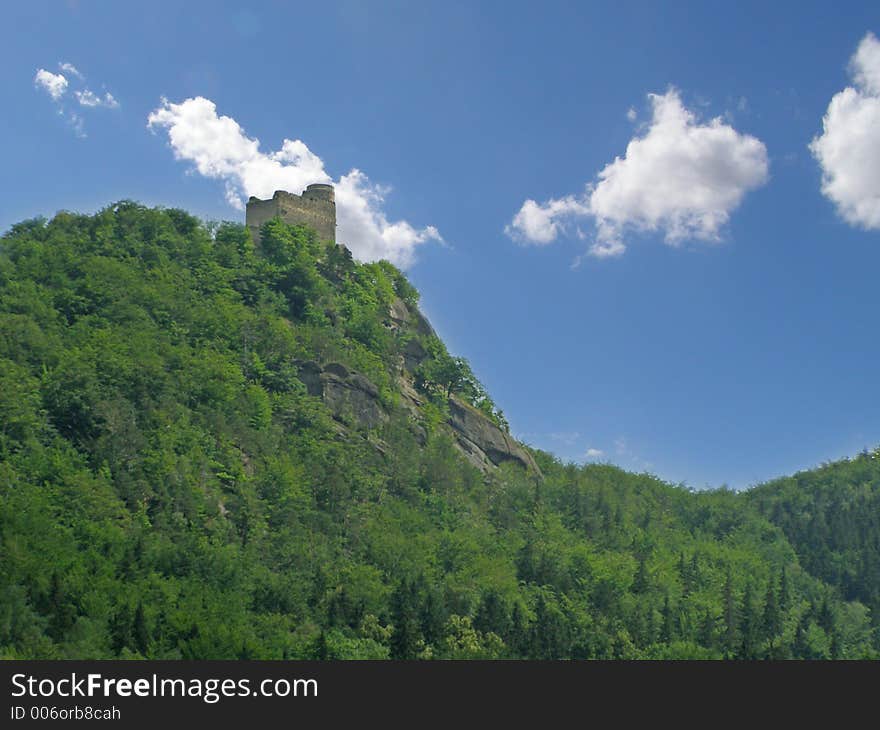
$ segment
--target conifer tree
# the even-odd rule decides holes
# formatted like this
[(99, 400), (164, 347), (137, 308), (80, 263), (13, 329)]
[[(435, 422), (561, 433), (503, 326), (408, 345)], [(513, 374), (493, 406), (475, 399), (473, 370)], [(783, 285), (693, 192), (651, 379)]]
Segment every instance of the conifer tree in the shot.
[(667, 644), (672, 642), (675, 636), (674, 619), (670, 602), (669, 594), (667, 593), (664, 599), (664, 604), (662, 612), (661, 641)]
[(479, 631), (484, 633), (493, 632), (506, 639), (510, 632), (510, 617), (503, 600), (497, 590), (491, 588), (484, 596), (474, 620), (474, 627)]
[(840, 659), (843, 654), (843, 649), (839, 632), (833, 629), (831, 637), (831, 642), (830, 651), (832, 659)]
[(425, 597), (421, 607), (420, 620), (422, 633), (427, 644), (435, 645), (439, 643), (443, 636), (444, 628), (448, 615), (442, 595), (430, 587), (426, 585), (425, 590)]
[(655, 611), (652, 605), (648, 605), (646, 609), (646, 633), (647, 639), (646, 644), (651, 645), (656, 641), (657, 633)]
[(143, 604), (139, 602), (135, 611), (132, 631), (135, 647), (142, 655), (146, 656), (149, 647), (150, 637), (147, 625)]
[(795, 659), (811, 659), (811, 650), (807, 639), (809, 627), (809, 621), (805, 613), (799, 620), (796, 628), (794, 640), (792, 647), (792, 651)]
[(783, 566), (780, 579), (779, 604), (779, 608), (782, 613), (786, 613), (790, 607), (790, 588), (787, 574), (785, 566)]
[(314, 659), (323, 661), (330, 658), (327, 642), (326, 632), (322, 630), (315, 641), (314, 648)]
[(782, 616), (779, 609), (772, 579), (768, 584), (768, 588), (765, 600), (764, 611), (762, 621), (762, 629), (763, 639), (768, 642), (768, 658), (775, 658), (774, 654), (775, 650), (774, 644), (776, 639), (782, 631)]
[(706, 607), (699, 631), (698, 641), (701, 645), (707, 648), (713, 648), (715, 644), (715, 620), (709, 608)]
[(691, 592), (691, 582), (685, 558), (684, 552), (680, 552), (678, 563), (678, 571), (683, 590), (683, 594), (686, 596)]
[(732, 580), (732, 576), (729, 567), (728, 570), (723, 594), (724, 608), (725, 634), (724, 646), (726, 658), (733, 658), (736, 650), (737, 624), (736, 609), (733, 595)]
[(58, 571), (53, 571), (50, 583), (49, 596), (49, 609), (51, 616), (49, 624), (49, 633), (56, 641), (61, 639), (73, 625), (76, 613), (74, 608), (68, 600)]
[(830, 636), (832, 634), (834, 627), (834, 617), (829, 604), (827, 594), (823, 599), (823, 600), (817, 616), (817, 622), (822, 629)]
[(648, 588), (648, 575), (646, 563), (647, 562), (645, 554), (639, 555), (637, 571), (634, 580), (633, 587), (633, 591), (638, 594), (644, 593)]
[(132, 642), (132, 622), (130, 610), (128, 604), (123, 604), (117, 610), (110, 619), (110, 627), (111, 647), (117, 655), (125, 648), (131, 646)]
[(520, 658), (526, 658), (529, 650), (529, 632), (526, 617), (520, 603), (516, 601), (511, 612), (511, 624), (508, 645), (516, 656)]
[(700, 587), (701, 579), (698, 556), (695, 552), (692, 556), (690, 568), (690, 573), (691, 589), (694, 590)]
[(418, 608), (416, 604), (415, 585), (403, 578), (400, 583), (392, 598), (392, 611), (393, 631), (391, 639), (391, 656), (395, 659), (413, 659), (417, 657), (420, 648), (421, 638)]
[(754, 605), (752, 593), (753, 593), (751, 583), (747, 583), (742, 602), (740, 628), (741, 639), (740, 652), (740, 658), (745, 659), (752, 659), (756, 658), (756, 650), (758, 627), (758, 614)]

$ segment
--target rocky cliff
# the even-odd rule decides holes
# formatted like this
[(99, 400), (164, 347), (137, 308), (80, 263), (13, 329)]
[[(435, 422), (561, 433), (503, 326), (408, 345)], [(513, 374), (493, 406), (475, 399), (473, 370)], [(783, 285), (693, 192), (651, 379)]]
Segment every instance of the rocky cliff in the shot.
[[(300, 377), (310, 394), (322, 399), (338, 422), (347, 426), (369, 429), (376, 428), (388, 420), (390, 408), (382, 403), (378, 388), (367, 377), (335, 362), (321, 364), (313, 361), (297, 362)], [(448, 416), (446, 422), (455, 444), (472, 465), (487, 473), (506, 462), (513, 462), (539, 475), (540, 469), (529, 451), (480, 411), (453, 395), (448, 400)], [(425, 396), (414, 387), (413, 372), (428, 355), (424, 342), (426, 337), (436, 336), (432, 327), (423, 314), (398, 298), (391, 305), (387, 327), (411, 335), (404, 349), (397, 384), (400, 397), (399, 407), (405, 408), (413, 417), (414, 428), (423, 433), (420, 407), (425, 403)]]
[(540, 470), (530, 453), (509, 435), (478, 410), (452, 396), (449, 401), (449, 418), (447, 422), (452, 429), (458, 445), (469, 461), (482, 470), (486, 471), (508, 461), (512, 461), (540, 475)]
[(314, 361), (298, 363), (300, 378), (305, 384), (310, 395), (322, 398), (335, 418), (348, 424), (368, 428), (377, 427), (387, 420), (388, 416), (385, 410), (380, 404), (378, 388), (368, 379), (361, 374), (348, 370), (345, 366), (338, 363), (328, 363), (322, 366)]

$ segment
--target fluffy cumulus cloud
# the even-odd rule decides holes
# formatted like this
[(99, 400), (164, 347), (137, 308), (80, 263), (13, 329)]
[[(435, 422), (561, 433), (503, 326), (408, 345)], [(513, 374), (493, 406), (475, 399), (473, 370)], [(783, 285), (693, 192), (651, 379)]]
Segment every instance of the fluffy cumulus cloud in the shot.
[(571, 196), (567, 196), (563, 198), (551, 200), (541, 204), (531, 199), (526, 200), (506, 230), (509, 235), (534, 244), (543, 245), (551, 243), (556, 239), (565, 222), (573, 217), (589, 215), (590, 211), (589, 201)]
[(56, 74), (41, 68), (35, 73), (34, 82), (36, 87), (46, 92), (54, 101), (58, 101), (65, 94), (68, 87), (68, 82), (66, 77), (62, 74)]
[[(58, 66), (61, 73), (54, 73), (42, 68), (38, 69), (34, 78), (35, 87), (47, 93), (54, 103), (59, 114), (65, 118), (77, 136), (86, 137), (83, 115), (76, 109), (119, 108), (119, 103), (111, 93), (106, 92), (102, 95), (97, 94), (85, 85), (85, 76), (70, 62), (60, 62)], [(72, 91), (74, 105), (68, 103), (68, 91)], [(74, 89), (71, 84), (80, 87)]]
[(628, 144), (625, 154), (604, 167), (582, 193), (540, 203), (527, 199), (506, 229), (509, 236), (522, 242), (543, 245), (551, 243), (561, 235), (582, 232), (573, 226), (578, 219), (591, 219), (595, 229), (589, 253), (597, 257), (618, 256), (626, 250), (625, 237), (628, 232), (660, 232), (668, 244), (676, 245), (685, 240), (718, 241), (724, 226), (747, 193), (765, 183), (769, 174), (766, 146), (753, 136), (740, 133), (719, 117), (703, 122), (683, 104), (677, 90), (671, 89), (663, 95), (649, 94), (652, 119)]
[(365, 261), (387, 259), (404, 268), (412, 263), (417, 246), (430, 240), (441, 240), (438, 230), (431, 226), (416, 228), (406, 221), (389, 221), (382, 208), (388, 189), (372, 182), (361, 170), (354, 169), (334, 181), (326, 171), (322, 160), (301, 141), (285, 139), (279, 150), (263, 152), (256, 138), (249, 137), (235, 119), (218, 113), (212, 100), (196, 96), (175, 104), (163, 98), (161, 105), (148, 116), (148, 128), (164, 130), (176, 158), (193, 164), (198, 174), (225, 182), (226, 200), (237, 209), (244, 209), (243, 197), (269, 198), (277, 189), (298, 193), (313, 183), (333, 183), (336, 189), (338, 239), (349, 247), (356, 257)]
[(822, 169), (822, 192), (836, 207), (841, 216), (852, 225), (869, 229), (880, 230), (880, 43), (874, 34), (869, 33), (862, 40), (850, 62), (850, 68), (853, 84), (833, 96), (823, 119), (823, 133), (812, 140), (809, 148)]

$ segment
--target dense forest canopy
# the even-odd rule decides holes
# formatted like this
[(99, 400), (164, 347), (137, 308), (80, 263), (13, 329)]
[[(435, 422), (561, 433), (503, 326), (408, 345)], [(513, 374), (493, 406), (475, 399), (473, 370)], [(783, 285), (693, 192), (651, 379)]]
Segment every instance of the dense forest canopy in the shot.
[[(417, 311), (418, 292), (388, 262), (362, 264), (305, 228), (269, 221), (257, 248), (243, 225), (205, 225), (183, 211), (121, 202), (91, 216), (67, 213), (17, 224), (0, 239), (0, 655), (6, 658), (876, 658), (880, 644), (880, 453), (867, 454), (737, 494), (727, 490), (697, 492), (607, 465), (570, 465), (533, 449), (534, 469), (512, 462), (481, 470), (465, 457), (448, 425), (452, 401), (465, 403), (505, 433), (505, 419), (463, 359), (451, 356), (434, 334), (389, 322), (394, 306)], [(306, 386), (305, 363), (335, 363), (371, 384), (381, 419), (368, 424), (336, 410)], [(414, 350), (422, 354), (411, 369), (404, 364)]]

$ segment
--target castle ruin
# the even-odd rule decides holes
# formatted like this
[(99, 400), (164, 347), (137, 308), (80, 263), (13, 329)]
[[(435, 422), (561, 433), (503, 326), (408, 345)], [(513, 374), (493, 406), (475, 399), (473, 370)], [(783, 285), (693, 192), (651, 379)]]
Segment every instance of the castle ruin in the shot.
[(275, 191), (271, 199), (263, 200), (250, 196), (246, 208), (246, 224), (255, 242), (259, 242), (259, 230), (262, 223), (279, 216), (285, 223), (303, 225), (313, 228), (321, 240), (336, 242), (336, 212), (334, 187), (329, 184), (309, 184), (300, 196), (281, 190)]

